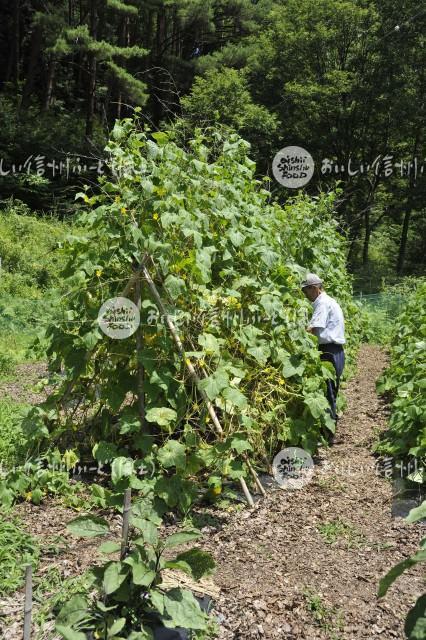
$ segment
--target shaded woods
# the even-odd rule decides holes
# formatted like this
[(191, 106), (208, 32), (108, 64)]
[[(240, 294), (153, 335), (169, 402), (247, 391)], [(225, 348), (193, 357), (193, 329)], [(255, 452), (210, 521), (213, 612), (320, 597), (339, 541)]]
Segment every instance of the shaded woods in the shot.
[[(285, 145), (296, 144), (308, 150), (315, 159), (316, 171), (306, 190), (311, 194), (341, 186), (336, 212), (340, 228), (348, 237), (348, 265), (355, 272), (358, 289), (375, 290), (383, 277), (391, 283), (397, 276), (424, 271), (424, 252), (422, 240), (426, 232), (424, 209), (425, 182), (424, 115), (425, 13), (415, 1), (362, 1), (259, 0), (204, 1), (120, 0), (20, 0), (3, 2), (0, 26), (0, 149), (1, 153), (0, 194), (3, 199), (14, 195), (36, 210), (72, 213), (74, 192), (81, 177), (97, 182), (84, 165), (96, 165), (115, 119), (129, 116), (135, 106), (141, 106), (143, 123), (155, 129), (175, 121), (180, 132), (219, 123), (234, 128), (251, 143), (259, 174), (270, 174), (274, 154)], [(61, 171), (35, 164), (37, 154), (47, 160), (78, 157), (83, 169), (65, 177)], [(272, 191), (282, 202), (294, 194), (272, 181)], [(32, 157), (22, 170), (12, 170)]]

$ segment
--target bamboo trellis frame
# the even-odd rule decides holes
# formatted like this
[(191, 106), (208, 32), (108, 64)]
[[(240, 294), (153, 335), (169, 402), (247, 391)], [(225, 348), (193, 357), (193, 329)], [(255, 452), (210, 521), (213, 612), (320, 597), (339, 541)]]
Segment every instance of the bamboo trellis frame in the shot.
[[(186, 367), (189, 373), (201, 395), (211, 418), (214, 430), (219, 439), (223, 438), (224, 432), (214, 407), (204, 390), (200, 386), (201, 381), (191, 361), (186, 355), (182, 341), (176, 328), (171, 318), (166, 309), (156, 286), (146, 265), (146, 259), (142, 267), (142, 274), (154, 298), (155, 302), (174, 341)], [(242, 455), (259, 491), (265, 496), (266, 492), (246, 455)], [(245, 497), (250, 507), (254, 507), (254, 502), (244, 478), (240, 478), (240, 483)]]

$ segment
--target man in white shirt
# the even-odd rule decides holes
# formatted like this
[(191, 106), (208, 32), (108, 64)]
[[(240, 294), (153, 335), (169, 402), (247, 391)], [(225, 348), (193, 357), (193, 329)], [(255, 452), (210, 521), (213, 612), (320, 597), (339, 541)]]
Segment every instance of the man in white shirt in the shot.
[(330, 413), (333, 419), (337, 421), (336, 401), (341, 376), (343, 371), (345, 359), (343, 347), (345, 343), (344, 330), (344, 318), (342, 310), (338, 303), (323, 290), (322, 280), (315, 274), (310, 273), (301, 284), (302, 291), (313, 305), (313, 314), (307, 330), (318, 338), (318, 347), (321, 352), (321, 359), (329, 361), (333, 364), (336, 374), (336, 381), (327, 379), (327, 398), (330, 405)]

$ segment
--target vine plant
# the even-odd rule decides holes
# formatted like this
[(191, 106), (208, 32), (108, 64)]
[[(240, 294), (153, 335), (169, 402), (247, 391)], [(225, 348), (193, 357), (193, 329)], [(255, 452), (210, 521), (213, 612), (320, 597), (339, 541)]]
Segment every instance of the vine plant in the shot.
[[(321, 273), (346, 310), (351, 351), (356, 343), (356, 309), (351, 300), (351, 283), (345, 268), (345, 244), (332, 217), (334, 194), (311, 198), (302, 195), (283, 207), (273, 200), (266, 181), (255, 178), (255, 166), (248, 156), (249, 145), (235, 134), (196, 130), (191, 141), (176, 141), (174, 131), (142, 132), (135, 120), (127, 119), (116, 123), (108, 147), (110, 174), (100, 177), (98, 193), (92, 194), (88, 188), (77, 196), (84, 202), (76, 231), (63, 246), (69, 260), (62, 276), (68, 293), (63, 298), (64, 320), (48, 328), (52, 394), (28, 416), (27, 432), (38, 451), (54, 447), (73, 452), (80, 459), (94, 455), (99, 462), (114, 461), (115, 482), (122, 478), (137, 490), (141, 481), (135, 473), (139, 463), (155, 468), (154, 489), (170, 508), (186, 509), (194, 497), (194, 478), (203, 475), (212, 486), (247, 475), (245, 452), (257, 461), (271, 456), (282, 445), (298, 445), (312, 452), (327, 429), (334, 429), (325, 409), (324, 379), (332, 373), (319, 359), (315, 341), (305, 330), (309, 307), (299, 291), (299, 281), (308, 269)], [(161, 318), (146, 282), (133, 276), (146, 255), (157, 288), (182, 337), (186, 353), (203, 379), (199, 384), (219, 414), (225, 434), (221, 441), (216, 440), (199, 389), (188, 376), (184, 364)], [(140, 298), (141, 324), (135, 335), (125, 340), (114, 340), (101, 333), (96, 319), (102, 302), (123, 292), (134, 299)]]

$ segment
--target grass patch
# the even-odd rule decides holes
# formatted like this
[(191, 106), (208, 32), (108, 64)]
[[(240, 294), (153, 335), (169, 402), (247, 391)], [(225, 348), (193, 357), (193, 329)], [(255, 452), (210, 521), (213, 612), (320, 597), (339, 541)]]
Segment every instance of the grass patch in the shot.
[(315, 622), (320, 627), (326, 632), (331, 640), (339, 640), (339, 632), (343, 631), (344, 622), (342, 611), (335, 607), (330, 607), (325, 604), (321, 596), (312, 589), (308, 588), (303, 592), (308, 610), (310, 611)]
[(1, 511), (0, 516), (0, 597), (9, 595), (21, 587), (23, 581), (25, 565), (31, 563), (35, 569), (38, 563), (40, 552), (40, 548), (36, 540), (25, 531), (20, 524), (17, 518), (11, 519), (5, 518), (5, 513)]
[(34, 619), (39, 631), (35, 636), (35, 640), (41, 639), (46, 637), (44, 630), (48, 624), (55, 620), (59, 611), (72, 596), (77, 595), (87, 595), (93, 582), (93, 577), (86, 572), (82, 575), (71, 578), (65, 578), (62, 573), (60, 568), (53, 564), (42, 576), (36, 577), (35, 582), (33, 596), (35, 604)]
[(322, 489), (337, 492), (343, 492), (347, 491), (347, 485), (339, 481), (336, 475), (332, 475), (325, 477), (318, 477), (317, 482), (318, 486)]
[(24, 461), (23, 460), (24, 454), (23, 449), (25, 441), (21, 426), (22, 420), (28, 410), (28, 406), (23, 404), (16, 403), (10, 400), (5, 399), (0, 401), (0, 466), (9, 468)]
[(339, 519), (337, 519), (332, 521), (326, 522), (318, 527), (318, 531), (327, 544), (335, 544), (339, 539), (343, 539), (347, 542), (348, 548), (365, 544), (365, 536), (352, 525)]

